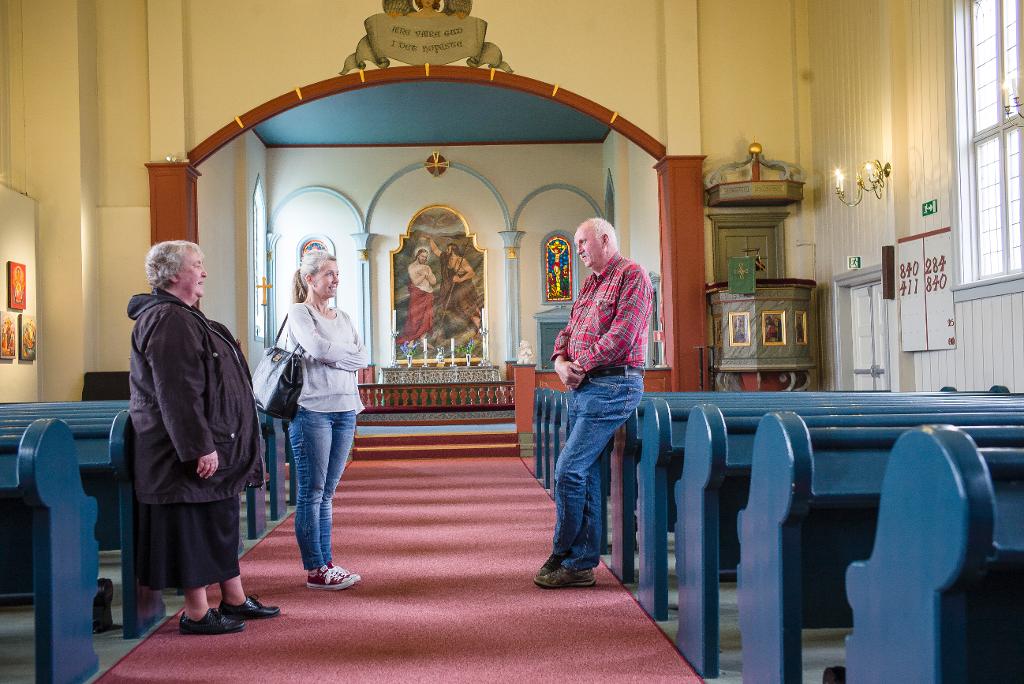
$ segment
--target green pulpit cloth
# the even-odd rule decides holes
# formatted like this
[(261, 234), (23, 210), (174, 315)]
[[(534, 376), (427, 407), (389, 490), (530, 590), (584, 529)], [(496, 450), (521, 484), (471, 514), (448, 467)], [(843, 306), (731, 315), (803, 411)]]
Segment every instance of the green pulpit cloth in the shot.
[(754, 257), (748, 256), (730, 257), (728, 263), (728, 286), (729, 292), (739, 294), (751, 294), (755, 292), (756, 283), (755, 276), (755, 261)]

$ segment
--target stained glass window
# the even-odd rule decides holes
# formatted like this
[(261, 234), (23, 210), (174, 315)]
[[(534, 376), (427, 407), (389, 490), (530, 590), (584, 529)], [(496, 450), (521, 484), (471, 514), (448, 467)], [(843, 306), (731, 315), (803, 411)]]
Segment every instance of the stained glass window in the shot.
[(314, 251), (325, 251), (333, 253), (333, 251), (324, 239), (320, 238), (312, 238), (305, 241), (302, 245), (300, 250), (299, 259), (309, 252)]
[(545, 302), (570, 302), (573, 298), (573, 270), (572, 247), (568, 238), (560, 235), (556, 235), (548, 239), (545, 244), (544, 254), (545, 262)]

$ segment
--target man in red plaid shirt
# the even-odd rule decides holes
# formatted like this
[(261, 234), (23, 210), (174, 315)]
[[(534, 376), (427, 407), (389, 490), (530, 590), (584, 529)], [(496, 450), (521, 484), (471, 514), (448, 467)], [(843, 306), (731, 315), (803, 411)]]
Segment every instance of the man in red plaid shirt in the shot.
[(542, 588), (582, 587), (595, 585), (593, 569), (599, 562), (601, 491), (599, 455), (642, 398), (648, 323), (651, 316), (653, 287), (644, 268), (620, 255), (614, 228), (606, 220), (595, 218), (581, 223), (574, 236), (580, 259), (594, 272), (587, 278), (572, 309), (568, 326), (557, 335), (552, 356), (557, 374), (569, 391), (569, 434), (556, 463), (554, 492), (556, 519), (552, 553), (533, 580)]

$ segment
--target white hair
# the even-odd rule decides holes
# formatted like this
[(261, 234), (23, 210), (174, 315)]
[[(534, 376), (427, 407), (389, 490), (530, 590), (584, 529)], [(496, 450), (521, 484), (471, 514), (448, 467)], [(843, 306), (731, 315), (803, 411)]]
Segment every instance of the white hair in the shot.
[(611, 223), (604, 219), (599, 217), (594, 217), (587, 220), (580, 224), (579, 228), (590, 227), (598, 238), (607, 234), (609, 242), (614, 249), (618, 251), (618, 244), (617, 235), (614, 227)]
[(204, 256), (198, 245), (192, 242), (181, 240), (159, 242), (152, 246), (145, 257), (145, 269), (148, 282), (152, 287), (163, 289), (172, 284), (172, 278), (181, 271), (186, 255), (191, 252), (197, 254), (202, 260)]

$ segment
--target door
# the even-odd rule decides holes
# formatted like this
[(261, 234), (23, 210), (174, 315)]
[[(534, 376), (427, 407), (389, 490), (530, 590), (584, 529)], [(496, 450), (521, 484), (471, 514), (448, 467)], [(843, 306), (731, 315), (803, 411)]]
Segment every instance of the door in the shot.
[(886, 366), (888, 355), (888, 345), (885, 316), (880, 282), (850, 288), (850, 307), (852, 338), (852, 366), (854, 390), (889, 390), (890, 381)]

